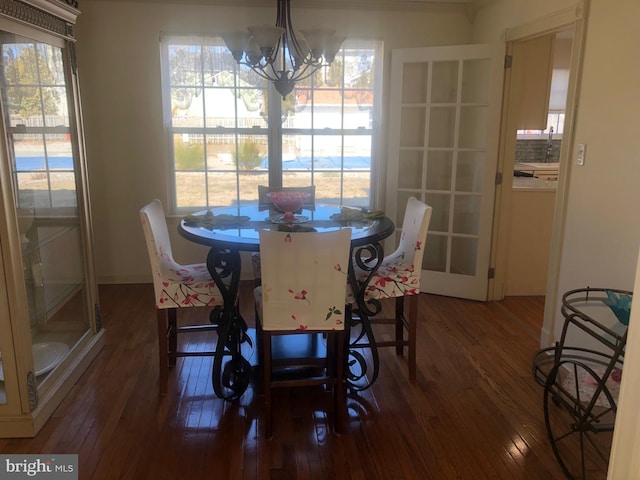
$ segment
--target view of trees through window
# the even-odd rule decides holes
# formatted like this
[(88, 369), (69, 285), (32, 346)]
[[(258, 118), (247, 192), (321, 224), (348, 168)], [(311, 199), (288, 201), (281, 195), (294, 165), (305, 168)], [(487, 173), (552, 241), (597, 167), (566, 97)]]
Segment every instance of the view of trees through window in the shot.
[(37, 42), (6, 33), (3, 37), (0, 80), (4, 96), (3, 101), (6, 106), (5, 114), (12, 150), (12, 166), (19, 207), (32, 209), (73, 208), (77, 206), (75, 173), (70, 133), (62, 50), (58, 47)]
[[(174, 189), (174, 207), (191, 208), (211, 206), (228, 206), (257, 200), (257, 185), (269, 185), (269, 169), (283, 173), (280, 181), (283, 186), (316, 185), (316, 201), (366, 206), (370, 203), (374, 141), (375, 82), (377, 42), (347, 41), (330, 67), (320, 69), (301, 83), (284, 99), (250, 68), (237, 65), (221, 38), (165, 37), (162, 41), (165, 106), (171, 146), (170, 163)], [(273, 101), (281, 102), (281, 118), (269, 118), (269, 104)], [(269, 157), (269, 141), (279, 143), (282, 154), (273, 159)]]

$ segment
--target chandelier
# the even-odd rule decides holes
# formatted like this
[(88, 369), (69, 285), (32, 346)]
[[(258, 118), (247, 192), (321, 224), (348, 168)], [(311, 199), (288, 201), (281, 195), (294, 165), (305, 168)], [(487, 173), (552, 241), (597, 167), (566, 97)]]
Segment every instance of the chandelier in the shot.
[(292, 91), (296, 83), (311, 76), (319, 69), (331, 65), (345, 37), (334, 36), (334, 29), (316, 28), (309, 30), (294, 31), (290, 13), (290, 0), (277, 0), (277, 14), (275, 26), (262, 25), (247, 27), (248, 32), (237, 32), (222, 34), (223, 40), (238, 64), (248, 66), (259, 76), (273, 83), (277, 91), (284, 97)]

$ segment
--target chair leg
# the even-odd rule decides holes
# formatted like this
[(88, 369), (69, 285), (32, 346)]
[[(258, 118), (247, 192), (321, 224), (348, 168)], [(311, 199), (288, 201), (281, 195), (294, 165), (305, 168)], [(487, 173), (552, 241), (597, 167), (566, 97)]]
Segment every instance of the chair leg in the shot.
[(168, 335), (168, 351), (169, 355), (168, 362), (170, 367), (176, 366), (176, 359), (175, 353), (177, 350), (177, 308), (172, 308), (167, 310), (168, 318), (168, 329), (166, 335)]
[(271, 383), (271, 334), (267, 331), (262, 331), (263, 341), (263, 383), (265, 402), (264, 400), (265, 410), (265, 438), (272, 438), (272, 416)]
[(258, 314), (257, 308), (256, 307), (255, 316), (256, 340), (256, 350), (258, 361), (258, 365), (256, 371), (256, 377), (255, 375), (257, 392), (260, 395), (264, 395), (265, 390), (263, 370), (265, 367), (265, 359), (263, 343), (264, 341), (264, 333), (262, 329), (262, 324)]
[[(337, 353), (338, 347), (337, 349), (335, 336), (332, 332), (328, 332), (326, 336), (326, 358), (325, 365), (326, 373), (325, 371), (327, 377), (334, 378), (337, 374), (337, 368), (335, 360)], [(335, 388), (331, 388), (331, 392), (335, 392)], [(330, 385), (326, 385), (326, 387), (330, 387)]]
[(345, 427), (347, 420), (346, 395), (346, 384), (344, 380), (344, 375), (345, 335), (344, 329), (336, 333), (336, 335), (332, 335), (336, 344), (335, 353), (335, 382), (333, 395), (334, 401), (334, 411), (335, 423), (334, 428), (336, 433), (340, 434), (344, 433)]
[(404, 331), (404, 296), (400, 296), (395, 298), (395, 331), (396, 353), (399, 357), (403, 355)]
[(418, 295), (411, 295), (409, 299), (409, 311), (408, 334), (408, 355), (409, 377), (410, 381), (416, 381), (416, 346), (417, 324), (417, 317)]
[(168, 313), (166, 309), (158, 309), (157, 312), (158, 347), (159, 351), (159, 391), (160, 395), (166, 395), (168, 390), (168, 356), (167, 333), (167, 323)]

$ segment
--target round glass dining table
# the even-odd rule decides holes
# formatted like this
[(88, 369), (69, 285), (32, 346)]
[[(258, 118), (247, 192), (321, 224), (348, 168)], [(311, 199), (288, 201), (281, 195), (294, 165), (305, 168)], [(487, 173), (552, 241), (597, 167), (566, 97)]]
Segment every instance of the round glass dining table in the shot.
[(239, 313), (238, 298), (241, 268), (241, 251), (259, 252), (259, 231), (264, 229), (297, 232), (324, 232), (347, 228), (351, 228), (351, 263), (348, 276), (349, 284), (346, 328), (349, 341), (345, 382), (350, 389), (357, 391), (366, 389), (376, 380), (378, 372), (378, 355), (369, 319), (380, 311), (380, 303), (374, 300), (366, 301), (364, 294), (368, 281), (377, 269), (384, 255), (381, 242), (395, 232), (395, 224), (382, 213), (351, 209), (343, 210), (339, 205), (319, 205), (304, 207), (291, 219), (282, 219), (283, 214), (274, 209), (273, 205), (260, 205), (255, 203), (238, 206), (212, 208), (184, 217), (178, 227), (179, 234), (190, 241), (210, 247), (206, 265), (224, 299), (223, 306), (212, 311), (211, 322), (218, 326), (218, 337), (212, 375), (213, 388), (217, 396), (231, 401), (240, 398), (250, 383), (251, 365), (242, 355), (242, 343), (251, 341), (246, 323)]
[[(366, 212), (360, 219), (356, 218), (352, 221), (340, 219), (341, 207), (336, 205), (317, 205), (313, 207), (303, 207), (300, 213), (295, 215), (293, 222), (281, 220), (283, 214), (274, 209), (273, 206), (260, 205), (256, 203), (232, 207), (219, 207), (197, 213), (182, 220), (179, 226), (179, 232), (184, 238), (203, 245), (232, 248), (241, 251), (259, 251), (259, 231), (266, 229), (273, 230), (326, 232), (344, 228), (352, 228), (352, 248), (383, 240), (395, 232), (394, 223), (384, 215), (367, 219)], [(207, 211), (214, 216), (227, 215), (231, 217), (217, 223), (206, 221)], [(197, 220), (198, 216), (204, 218), (200, 224)], [(237, 223), (233, 222), (233, 217), (237, 217)]]

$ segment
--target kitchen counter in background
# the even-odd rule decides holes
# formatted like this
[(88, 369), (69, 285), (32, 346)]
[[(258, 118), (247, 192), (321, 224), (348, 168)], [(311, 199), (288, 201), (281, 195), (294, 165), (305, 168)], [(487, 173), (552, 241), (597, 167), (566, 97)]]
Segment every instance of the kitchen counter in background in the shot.
[(554, 213), (557, 181), (547, 179), (553, 177), (557, 179), (558, 163), (555, 164), (517, 164), (516, 168), (528, 169), (539, 177), (514, 177), (513, 182), (507, 263), (507, 267), (504, 291), (505, 296), (522, 295), (546, 295), (547, 270)]
[(559, 163), (536, 163), (528, 162), (526, 163), (516, 163), (514, 166), (514, 172), (521, 172), (526, 175), (526, 174), (533, 175), (533, 177), (514, 177), (514, 186), (515, 188), (515, 179), (530, 178), (536, 177), (538, 179), (556, 181), (558, 178)]

